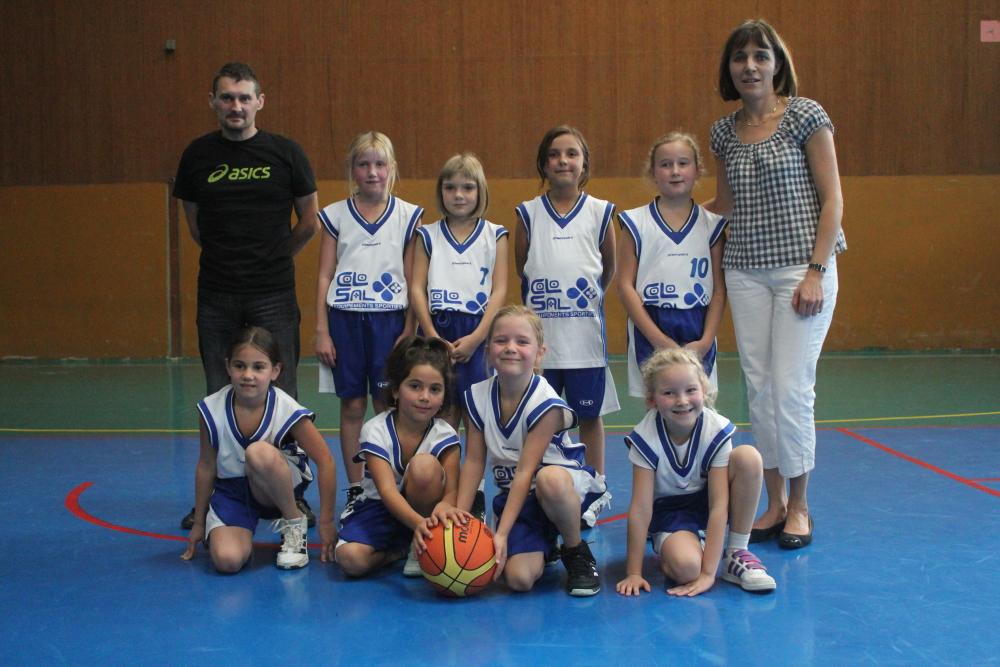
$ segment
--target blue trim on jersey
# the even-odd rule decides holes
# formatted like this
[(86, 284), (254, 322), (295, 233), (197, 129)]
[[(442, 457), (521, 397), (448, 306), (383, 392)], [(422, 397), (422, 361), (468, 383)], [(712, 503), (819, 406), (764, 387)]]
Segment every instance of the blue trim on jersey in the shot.
[(442, 440), (438, 443), (432, 446), (430, 453), (436, 458), (440, 458), (441, 453), (453, 446), (460, 446), (460, 440), (457, 435), (452, 435)]
[(451, 232), (446, 219), (443, 220), (439, 223), (444, 237), (457, 253), (462, 254), (477, 240), (485, 226), (485, 220), (482, 218), (478, 218), (473, 231), (468, 237), (465, 242), (459, 242)]
[(216, 451), (219, 449), (219, 435), (214, 421), (211, 417), (208, 407), (204, 400), (198, 402), (197, 407), (206, 426), (211, 444)]
[(634, 447), (639, 453), (650, 465), (654, 471), (657, 470), (659, 457), (651, 446), (635, 431), (625, 437), (625, 444), (630, 447)]
[(333, 223), (326, 214), (324, 210), (319, 210), (319, 216), (322, 224), (327, 233), (331, 235), (335, 239), (339, 239), (339, 231), (333, 227)]
[(264, 413), (256, 430), (249, 438), (243, 436), (239, 429), (234, 410), (235, 388), (231, 386), (225, 401), (225, 410), (227, 422), (236, 441), (244, 449), (261, 438), (262, 434), (268, 430), (273, 416), (276, 400), (276, 395), (274, 386), (269, 386), (266, 399)]
[(402, 450), (395, 427), (394, 418), (394, 412), (390, 412), (385, 419), (388, 434), (390, 439), (393, 451), (393, 457), (396, 462), (395, 468), (400, 475), (405, 474), (405, 467), (402, 460)]
[(715, 229), (710, 236), (709, 241), (709, 247), (713, 247), (721, 237), (729, 222), (726, 218), (721, 217)]
[(550, 442), (554, 443), (566, 458), (577, 463), (573, 466), (566, 464), (544, 464), (547, 465), (558, 465), (573, 469), (577, 469), (583, 466), (585, 458), (586, 443), (572, 443), (568, 438), (564, 436), (565, 430), (562, 433), (554, 435)]
[(276, 440), (273, 444), (280, 449), (282, 449), (281, 444), (292, 427), (304, 418), (314, 418), (314, 414), (310, 409), (303, 408), (294, 412), (276, 434)]
[[(359, 449), (359, 453), (362, 452), (375, 455), (391, 463), (390, 455), (384, 448), (374, 443), (368, 441), (360, 442)], [(356, 462), (363, 462), (364, 458), (359, 455), (356, 455), (353, 460)]]
[(711, 463), (718, 451), (726, 442), (731, 440), (735, 431), (735, 426), (730, 422), (724, 427), (708, 445), (706, 455), (703, 460), (702, 469), (702, 475), (707, 476), (708, 470), (711, 466)]
[(658, 196), (649, 205), (649, 210), (653, 220), (658, 225), (662, 232), (676, 244), (680, 245), (695, 226), (699, 217), (700, 207), (692, 202), (692, 209), (685, 223), (679, 231), (672, 230), (665, 220), (661, 216), (657, 206)]
[(686, 460), (682, 466), (677, 459), (675, 449), (662, 416), (657, 412), (656, 420), (657, 433), (669, 464), (674, 471), (682, 477), (687, 477), (697, 459), (699, 446), (704, 418), (704, 413), (700, 414), (688, 440), (689, 445)]
[(599, 236), (599, 244), (603, 244), (608, 229), (612, 218), (612, 214), (614, 209), (614, 205), (608, 201), (603, 215), (601, 225), (601, 230)]
[(628, 216), (626, 212), (622, 212), (618, 216), (624, 230), (632, 237), (635, 249), (635, 253), (637, 260), (641, 255), (642, 245), (642, 241), (635, 222)]
[(404, 238), (404, 244), (410, 241), (418, 223), (422, 216), (424, 211), (423, 207), (416, 206), (413, 214), (407, 224), (406, 232)]
[(484, 424), (483, 419), (476, 408), (473, 398), (472, 388), (468, 388), (463, 394), (463, 402), (465, 406), (466, 413), (476, 428), (483, 432), (484, 430)]
[(355, 206), (353, 198), (347, 199), (347, 206), (351, 215), (357, 223), (371, 235), (374, 236), (390, 216), (395, 208), (396, 202), (396, 197), (390, 194), (385, 211), (382, 214), (375, 222), (369, 223), (360, 213)]
[(430, 257), (432, 253), (432, 240), (430, 236), (429, 231), (425, 227), (421, 227), (416, 230), (418, 232), (423, 244), (424, 249), (427, 256)]
[(502, 226), (498, 226), (495, 231), (496, 241), (506, 236), (508, 236), (509, 232), (506, 228)]
[(568, 410), (573, 418), (570, 427), (557, 429), (555, 435), (560, 436), (568, 430), (577, 426), (577, 417), (567, 403), (560, 398), (550, 398), (543, 402), (527, 415), (525, 420), (528, 431), (534, 427), (538, 420), (548, 411), (553, 408), (558, 408)]
[(524, 204), (523, 203), (515, 207), (515, 212), (525, 229), (530, 239), (531, 225), (530, 217)]
[(564, 229), (576, 216), (583, 207), (585, 202), (588, 197), (586, 193), (581, 192), (576, 202), (569, 212), (564, 216), (559, 215), (555, 208), (551, 203), (548, 197), (548, 193), (542, 194), (541, 201), (543, 206), (551, 218), (559, 227)]
[(491, 401), (496, 423), (504, 437), (509, 439), (519, 423), (520, 417), (524, 410), (527, 402), (537, 387), (541, 380), (541, 376), (537, 375), (533, 375), (529, 384), (520, 400), (517, 408), (507, 423), (502, 422), (502, 418), (499, 387), (499, 379), (494, 379), (491, 389)]

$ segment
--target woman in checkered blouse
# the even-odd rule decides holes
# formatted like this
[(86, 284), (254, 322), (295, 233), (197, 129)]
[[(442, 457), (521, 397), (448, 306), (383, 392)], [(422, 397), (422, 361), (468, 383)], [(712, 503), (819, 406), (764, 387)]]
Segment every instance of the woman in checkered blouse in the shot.
[(730, 219), (723, 264), (741, 362), (746, 379), (754, 439), (763, 457), (768, 498), (767, 510), (756, 520), (751, 542), (777, 537), (782, 548), (799, 548), (811, 543), (813, 526), (807, 503), (808, 476), (814, 465), (815, 439), (814, 405), (816, 364), (831, 321), (837, 294), (836, 255), (847, 248), (841, 228), (842, 202), (832, 123), (819, 103), (797, 96), (797, 83), (791, 55), (776, 31), (763, 20), (745, 22), (729, 35), (719, 67), (719, 91), (724, 100), (740, 100), (741, 108), (716, 122), (711, 129), (711, 149), (717, 161), (717, 194), (705, 207)]

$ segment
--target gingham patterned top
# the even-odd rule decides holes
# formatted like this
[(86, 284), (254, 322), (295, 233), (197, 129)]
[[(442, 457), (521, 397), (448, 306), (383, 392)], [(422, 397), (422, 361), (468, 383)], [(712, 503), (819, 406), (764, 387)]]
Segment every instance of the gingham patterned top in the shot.
[[(722, 267), (740, 269), (775, 268), (808, 263), (814, 248), (820, 213), (820, 203), (805, 152), (805, 145), (814, 132), (823, 127), (835, 128), (820, 104), (806, 98), (792, 96), (774, 134), (759, 143), (743, 144), (736, 135), (736, 112), (719, 120), (712, 126), (710, 144), (712, 152), (725, 163), (726, 175), (734, 197)], [(848, 247), (842, 229), (837, 235), (834, 251), (838, 255)]]

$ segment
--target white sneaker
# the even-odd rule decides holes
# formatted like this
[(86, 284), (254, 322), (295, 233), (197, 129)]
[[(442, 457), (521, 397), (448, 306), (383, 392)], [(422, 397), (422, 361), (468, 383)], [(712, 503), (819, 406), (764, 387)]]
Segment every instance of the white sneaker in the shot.
[(600, 513), (606, 508), (610, 508), (612, 497), (611, 491), (605, 491), (602, 495), (595, 500), (583, 513), (581, 517), (581, 528), (593, 528), (596, 524)]
[(309, 559), (308, 555), (307, 534), (308, 526), (306, 517), (302, 516), (295, 519), (287, 519), (281, 518), (273, 521), (271, 527), (273, 531), (281, 534), (282, 538), (281, 546), (276, 558), (276, 566), (281, 569), (294, 569), (301, 568), (307, 565)]
[(403, 570), (404, 577), (420, 577), (423, 573), (421, 567), (413, 549), (411, 545)]
[(726, 557), (722, 577), (725, 580), (738, 585), (745, 590), (755, 592), (775, 590), (776, 586), (774, 578), (767, 574), (766, 569), (758, 558), (748, 550), (741, 549), (734, 551)]

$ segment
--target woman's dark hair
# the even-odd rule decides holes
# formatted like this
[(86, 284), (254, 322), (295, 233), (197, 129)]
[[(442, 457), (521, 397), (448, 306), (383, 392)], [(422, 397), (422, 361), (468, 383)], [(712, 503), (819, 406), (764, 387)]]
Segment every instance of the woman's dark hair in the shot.
[(549, 130), (544, 136), (539, 145), (536, 160), (536, 168), (541, 178), (541, 183), (543, 187), (546, 181), (545, 167), (548, 161), (548, 152), (552, 144), (557, 137), (568, 134), (573, 136), (580, 143), (583, 154), (583, 168), (578, 186), (581, 190), (589, 180), (591, 164), (589, 145), (580, 131), (572, 126), (560, 125)]
[(791, 54), (788, 48), (776, 30), (763, 19), (747, 20), (735, 29), (730, 35), (723, 50), (719, 67), (719, 93), (723, 100), (730, 101), (739, 100), (740, 96), (732, 80), (729, 65), (733, 52), (744, 47), (751, 42), (773, 50), (775, 57), (774, 90), (778, 96), (797, 96), (797, 80)]

